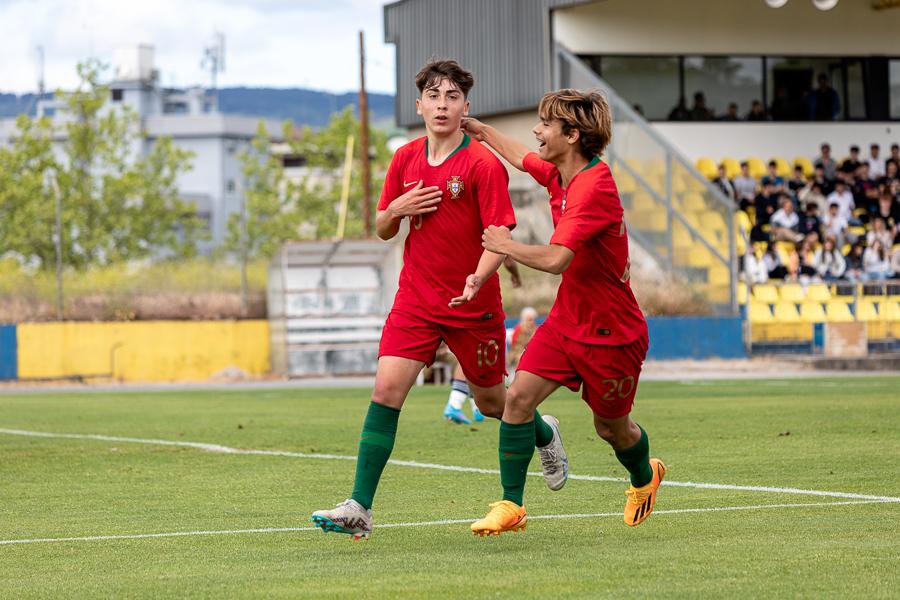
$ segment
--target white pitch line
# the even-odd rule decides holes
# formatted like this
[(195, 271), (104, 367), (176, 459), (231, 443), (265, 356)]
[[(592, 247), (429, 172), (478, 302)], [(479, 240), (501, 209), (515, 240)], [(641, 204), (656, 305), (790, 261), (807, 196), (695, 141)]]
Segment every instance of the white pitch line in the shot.
[[(0, 540), (0, 545), (44, 543), (79, 542), (164, 538), (200, 536), (274, 533), (317, 531), (319, 527), (297, 527), (295, 528), (266, 528), (177, 532), (138, 534), (105, 535), (78, 537)], [(835, 502), (779, 504), (658, 510), (653, 511), (656, 515), (666, 514), (705, 513), (728, 511), (762, 510), (767, 509), (820, 507), (888, 503), (892, 501), (878, 500), (860, 500)], [(412, 522), (391, 523), (376, 525), (376, 529), (436, 526), (472, 523), (473, 518)], [(622, 513), (618, 512), (576, 514), (557, 514), (529, 516), (528, 520), (541, 520), (582, 519), (614, 517), (621, 517)]]
[[(48, 438), (77, 439), (158, 445), (188, 447), (211, 452), (244, 455), (272, 456), (315, 459), (357, 461), (355, 456), (270, 450), (240, 449), (214, 444), (196, 442), (111, 436), (95, 434), (78, 434), (43, 432), (0, 428), (0, 434), (4, 434)], [(665, 480), (662, 484), (666, 486), (739, 491), (803, 495), (889, 502), (900, 502), (900, 497), (872, 495), (846, 492), (781, 487), (695, 482), (684, 482)], [(500, 470), (391, 459), (388, 464), (415, 468), (470, 473), (498, 475)], [(625, 478), (570, 474), (568, 478), (572, 480), (604, 482), (625, 482)], [(541, 472), (529, 472), (528, 476), (543, 477)]]

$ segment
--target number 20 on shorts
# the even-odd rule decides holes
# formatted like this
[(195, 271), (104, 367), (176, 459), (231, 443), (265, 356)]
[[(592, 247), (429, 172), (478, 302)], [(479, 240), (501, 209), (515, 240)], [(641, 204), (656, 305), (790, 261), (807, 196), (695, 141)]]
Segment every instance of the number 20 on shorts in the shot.
[(620, 379), (604, 379), (602, 382), (607, 389), (603, 397), (603, 400), (612, 400), (614, 394), (621, 398), (626, 398), (634, 391), (635, 381), (633, 376), (628, 376)]

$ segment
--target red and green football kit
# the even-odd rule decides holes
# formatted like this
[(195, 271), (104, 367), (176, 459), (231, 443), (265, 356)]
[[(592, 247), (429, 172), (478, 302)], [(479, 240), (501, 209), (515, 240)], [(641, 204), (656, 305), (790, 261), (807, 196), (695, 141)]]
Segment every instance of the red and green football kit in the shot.
[(540, 326), (524, 351), (517, 368), (557, 382), (575, 391), (583, 385), (582, 397), (596, 414), (605, 418), (617, 418), (630, 413), (648, 343), (647, 325), (630, 287), (630, 265), (627, 234), (617, 189), (608, 166), (596, 157), (563, 188), (557, 167), (530, 152), (523, 160), (523, 166), (536, 181), (548, 189), (552, 216), (555, 228), (550, 243), (564, 246), (576, 254), (563, 274), (556, 300), (546, 321)]
[(464, 290), (467, 276), (475, 272), (484, 250), (480, 242), (483, 229), (490, 225), (515, 227), (515, 218), (508, 190), (508, 174), (495, 155), (465, 134), (461, 145), (437, 167), (427, 161), (427, 137), (418, 138), (402, 147), (395, 153), (387, 173), (377, 210), (386, 210), (392, 201), (411, 189), (422, 179), (424, 187), (438, 186), (444, 193), (436, 211), (410, 218), (410, 231), (405, 243), (398, 291), (382, 332), (379, 356), (398, 356), (431, 364), (441, 340), (445, 341), (458, 360), (469, 382), (486, 388), (503, 381), (505, 373), (505, 330), (498, 275), (494, 274), (485, 281), (475, 298), (466, 304), (452, 309), (447, 304)]

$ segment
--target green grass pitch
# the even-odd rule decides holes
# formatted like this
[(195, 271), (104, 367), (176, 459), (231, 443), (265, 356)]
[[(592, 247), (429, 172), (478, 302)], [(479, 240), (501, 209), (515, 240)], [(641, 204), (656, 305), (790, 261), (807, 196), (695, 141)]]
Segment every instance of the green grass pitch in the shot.
[[(0, 433), (0, 597), (49, 597), (486, 598), (790, 597), (885, 598), (900, 596), (900, 503), (834, 495), (801, 494), (784, 488), (900, 498), (900, 377), (845, 378), (641, 383), (634, 415), (650, 434), (652, 451), (669, 465), (668, 481), (773, 488), (765, 491), (664, 484), (651, 519), (635, 529), (622, 524), (625, 481), (571, 480), (561, 492), (550, 492), (539, 476), (529, 478), (525, 502), (531, 517), (557, 515), (561, 518), (530, 520), (526, 533), (489, 538), (472, 537), (466, 523), (433, 523), (479, 518), (500, 494), (498, 475), (392, 464), (386, 468), (374, 506), (375, 532), (367, 543), (311, 529), (310, 513), (349, 496), (355, 463), (340, 456), (354, 456), (368, 389), (0, 394), (1, 429), (213, 444), (225, 447), (334, 457), (219, 452), (183, 445)], [(452, 426), (440, 419), (447, 388), (415, 388), (402, 412), (394, 460), (496, 470), (497, 423), (490, 421), (475, 427)], [(625, 477), (611, 451), (593, 432), (589, 411), (577, 395), (562, 391), (548, 400), (541, 410), (559, 417), (573, 475)], [(29, 540), (179, 533), (184, 536), (23, 542)]]

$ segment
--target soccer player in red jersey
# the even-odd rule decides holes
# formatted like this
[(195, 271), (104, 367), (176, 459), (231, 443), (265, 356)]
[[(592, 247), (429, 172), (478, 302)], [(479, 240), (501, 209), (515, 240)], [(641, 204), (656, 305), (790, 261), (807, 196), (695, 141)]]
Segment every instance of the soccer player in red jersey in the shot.
[[(372, 528), (371, 508), (379, 478), (392, 452), (400, 410), (422, 367), (432, 363), (442, 338), (459, 361), (483, 415), (500, 418), (505, 403), (505, 328), (497, 270), (506, 257), (483, 248), (481, 237), (484, 227), (497, 226), (510, 230), (516, 223), (507, 187), (508, 173), (493, 153), (460, 129), (461, 119), (468, 110), (467, 94), (475, 82), (471, 74), (449, 59), (429, 62), (415, 77), (420, 96), (415, 103), (428, 133), (397, 150), (388, 169), (376, 217), (377, 236), (387, 241), (398, 234), (402, 220), (409, 218), (410, 230), (406, 239), (398, 290), (383, 329), (374, 388), (360, 438), (355, 481), (351, 497), (333, 509), (313, 512), (313, 521), (325, 531), (351, 534), (355, 539), (368, 538)], [(554, 427), (542, 420), (532, 440), (550, 448), (560, 445)]]
[(646, 519), (654, 507), (657, 489), (666, 472), (662, 461), (650, 457), (647, 433), (629, 417), (648, 343), (647, 324), (631, 290), (628, 242), (621, 203), (609, 167), (598, 158), (611, 140), (611, 114), (606, 100), (599, 93), (565, 89), (545, 94), (539, 106), (539, 124), (532, 130), (539, 143), (538, 153), (473, 119), (464, 120), (463, 128), (492, 147), (512, 165), (528, 173), (550, 192), (550, 206), (555, 229), (548, 245), (528, 245), (516, 242), (504, 226), (488, 226), (483, 235), (483, 247), (534, 268), (563, 276), (553, 308), (524, 351), (507, 398), (500, 429), (500, 466), (504, 499), (493, 504), (487, 516), (471, 525), (474, 534), (489, 535), (523, 528), (527, 518), (523, 502), (527, 466), (533, 454), (533, 414), (536, 407), (560, 386), (582, 391), (582, 396), (593, 412), (596, 432), (610, 444), (631, 478), (623, 520), (632, 527)]

